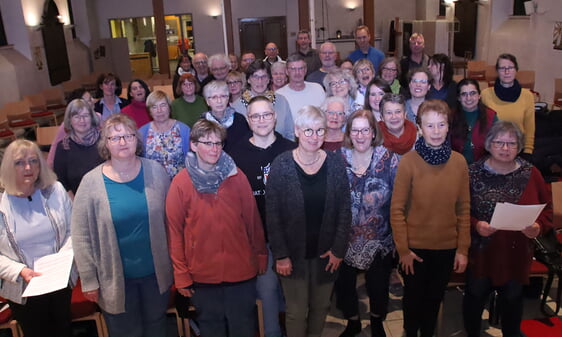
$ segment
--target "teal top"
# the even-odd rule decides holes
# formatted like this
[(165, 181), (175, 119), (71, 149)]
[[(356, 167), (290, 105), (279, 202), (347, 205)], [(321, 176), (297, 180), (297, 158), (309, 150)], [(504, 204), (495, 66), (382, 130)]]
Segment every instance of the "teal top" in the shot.
[[(472, 131), (477, 121), (479, 113), (479, 109), (470, 112), (463, 109), (464, 116), (468, 126), (468, 132), (462, 153), (466, 160), (468, 164), (474, 163), (474, 153), (473, 138)], [(494, 115), (493, 123), (498, 120), (497, 115)]]
[(153, 258), (151, 251), (149, 226), (148, 207), (145, 192), (145, 183), (143, 179), (143, 166), (138, 175), (131, 181), (123, 183), (114, 181), (103, 174), (103, 177), (109, 201), (111, 215), (115, 229), (125, 278), (138, 278), (147, 276), (155, 273)]

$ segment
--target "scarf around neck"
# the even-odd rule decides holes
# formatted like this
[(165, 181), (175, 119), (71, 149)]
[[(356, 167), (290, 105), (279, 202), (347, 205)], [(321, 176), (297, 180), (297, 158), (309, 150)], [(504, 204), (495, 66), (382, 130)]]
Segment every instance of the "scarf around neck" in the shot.
[(518, 81), (515, 78), (513, 86), (507, 88), (501, 85), (499, 78), (497, 78), (494, 85), (494, 91), (496, 95), (500, 100), (508, 102), (516, 102), (519, 97), (521, 93), (522, 89)]
[(233, 159), (229, 155), (224, 152), (222, 152), (218, 161), (211, 171), (207, 171), (200, 168), (198, 165), (196, 154), (190, 151), (186, 156), (185, 162), (187, 170), (194, 186), (199, 193), (217, 193), (219, 187), (225, 179), (237, 173), (237, 169)]
[(226, 129), (233, 125), (235, 109), (230, 106), (227, 106), (223, 118), (219, 120), (213, 115), (211, 111), (206, 112), (204, 116), (206, 120), (212, 121), (219, 124), (225, 128)]
[(401, 136), (397, 137), (390, 132), (383, 121), (380, 121), (379, 124), (381, 130), (383, 134), (384, 146), (388, 149), (400, 155), (402, 155), (410, 151), (413, 147), (416, 140), (417, 131), (416, 126), (411, 122), (405, 119), (404, 124), (404, 130)]
[(421, 156), (424, 161), (431, 165), (439, 165), (447, 162), (452, 154), (451, 145), (448, 139), (437, 149), (430, 147), (426, 144), (425, 140), (422, 135), (416, 142), (415, 145), (415, 149), (417, 153)]
[(62, 141), (63, 149), (68, 150), (70, 149), (70, 139), (76, 143), (83, 146), (88, 147), (94, 145), (98, 140), (100, 136), (100, 130), (93, 126), (86, 134), (83, 138), (79, 138), (72, 129), (69, 134), (64, 137)]

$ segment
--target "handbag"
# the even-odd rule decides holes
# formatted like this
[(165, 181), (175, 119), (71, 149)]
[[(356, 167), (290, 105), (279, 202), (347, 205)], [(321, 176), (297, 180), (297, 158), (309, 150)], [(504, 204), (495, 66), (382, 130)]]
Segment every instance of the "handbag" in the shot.
[[(547, 316), (555, 316), (558, 314), (561, 305), (562, 285), (561, 281), (562, 277), (562, 245), (558, 240), (555, 229), (552, 229), (547, 232), (539, 236), (534, 239), (535, 245), (535, 249), (534, 256), (536, 260), (546, 266), (548, 270), (548, 276), (541, 301), (541, 311)], [(546, 300), (551, 288), (554, 276), (558, 276), (558, 281), (557, 294), (555, 299), (556, 307), (554, 315), (547, 313)]]

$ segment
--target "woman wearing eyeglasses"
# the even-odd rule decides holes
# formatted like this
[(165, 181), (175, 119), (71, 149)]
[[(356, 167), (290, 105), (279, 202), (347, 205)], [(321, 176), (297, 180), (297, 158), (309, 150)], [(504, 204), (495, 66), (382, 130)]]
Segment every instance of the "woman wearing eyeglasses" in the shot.
[(371, 337), (386, 337), (383, 322), (387, 314), (390, 273), (395, 265), (394, 259), (395, 249), (390, 222), (390, 203), (398, 161), (398, 156), (383, 146), (383, 136), (372, 113), (367, 110), (358, 110), (349, 116), (346, 126), (344, 145), (341, 152), (347, 163), (346, 167), (351, 193), (352, 220), (350, 238), (344, 260), (335, 284), (337, 305), (348, 321), (346, 328), (340, 337), (353, 337), (361, 332), (361, 323), (359, 315), (359, 302), (356, 288), (357, 274), (364, 272), (370, 307)]
[(477, 161), (487, 153), (483, 144), (487, 134), (493, 123), (497, 121), (497, 117), (495, 111), (485, 106), (480, 100), (480, 89), (478, 81), (465, 78), (458, 83), (457, 88), (457, 96), (458, 98), (457, 109), (453, 111), (453, 115), (451, 135), (451, 143), (453, 150), (463, 154), (468, 164)]
[(326, 132), (326, 116), (317, 108), (309, 105), (299, 109), (295, 123), (295, 133), (299, 140), (297, 149), (280, 154), (272, 164), (266, 187), (266, 205), (267, 229), (276, 271), (280, 277), (286, 301), (286, 321), (287, 335), (292, 337), (321, 336), (326, 316), (330, 306), (330, 298), (336, 274), (347, 248), (349, 225), (351, 221), (349, 188), (343, 158), (338, 154), (321, 150)]
[(324, 77), (323, 84), (326, 89), (326, 97), (335, 96), (343, 98), (346, 103), (346, 116), (359, 109), (363, 108), (362, 103), (357, 103), (355, 100), (357, 93), (358, 84), (350, 71), (345, 71), (341, 69), (335, 69), (329, 73)]
[(164, 168), (157, 162), (140, 157), (142, 146), (134, 121), (124, 114), (114, 114), (104, 122), (98, 147), (101, 155), (106, 161), (84, 176), (75, 197), (71, 224), (73, 248), (84, 295), (89, 300), (98, 303), (101, 308), (111, 336), (166, 336), (166, 314), (172, 277), (172, 268), (167, 248), (167, 237), (165, 225), (165, 200), (170, 180)]
[(246, 77), (248, 84), (248, 88), (242, 92), (241, 97), (237, 100), (233, 100), (231, 106), (238, 112), (246, 116), (248, 105), (252, 98), (258, 96), (263, 96), (272, 102), (276, 113), (277, 121), (274, 129), (285, 138), (290, 140), (294, 140), (294, 124), (289, 104), (285, 96), (268, 89), (270, 84), (271, 77), (271, 73), (269, 68), (263, 60), (256, 60), (249, 65), (246, 71)]
[(198, 120), (192, 129), (190, 135), (190, 150), (186, 158), (186, 168), (173, 179), (166, 201), (167, 227), (170, 238), (170, 255), (173, 261), (175, 286), (180, 294), (190, 298), (197, 311), (198, 324), (203, 336), (254, 336), (256, 324), (255, 304), (256, 298), (256, 276), (265, 272), (268, 256), (261, 219), (248, 179), (229, 155), (222, 151), (227, 131), (217, 123), (207, 120)]
[(422, 103), (418, 111), (417, 123), (422, 135), (416, 142), (414, 150), (402, 156), (396, 175), (391, 204), (391, 225), (404, 283), (403, 311), (404, 315), (404, 328), (406, 337), (429, 337), (434, 335), (439, 307), (452, 272), (461, 273), (465, 271), (470, 240), (470, 207), (468, 167), (464, 158), (459, 153), (452, 151), (448, 137), (450, 109), (443, 100), (429, 100)]
[(419, 106), (425, 101), (428, 92), (430, 88), (432, 79), (431, 74), (427, 69), (423, 68), (418, 68), (410, 70), (408, 77), (409, 88), (410, 98), (406, 102), (406, 118), (412, 122), (416, 123), (416, 118), (418, 111)]
[(147, 99), (147, 107), (153, 120), (139, 129), (142, 138), (143, 150), (143, 157), (157, 161), (165, 168), (171, 179), (185, 167), (185, 157), (189, 150), (189, 138), (190, 128), (185, 124), (170, 117), (171, 104), (170, 99), (163, 91), (157, 90), (149, 95)]
[[(491, 292), (496, 289), (499, 294), (501, 325), (503, 336), (521, 336), (520, 327), (523, 310), (523, 287), (529, 283), (529, 275), (534, 249), (533, 239), (552, 226), (552, 211), (551, 194), (547, 189), (540, 172), (528, 162), (517, 156), (524, 145), (524, 136), (515, 123), (500, 120), (491, 127), (485, 139), (485, 148), (491, 154), (470, 166), (471, 217), (472, 237), (463, 306), (464, 324), (468, 337), (476, 337), (481, 335), (481, 322), (482, 312)], [(524, 229), (517, 231), (499, 230), (489, 226), (497, 202), (505, 202), (522, 205), (547, 204), (534, 224), (522, 224)]]
[(82, 99), (74, 99), (67, 106), (64, 119), (64, 123), (66, 134), (57, 147), (54, 158), (53, 169), (57, 175), (58, 179), (73, 198), (84, 175), (103, 161), (98, 152), (97, 145), (100, 138), (100, 129), (99, 131), (100, 118), (98, 114), (94, 112), (90, 104)]
[(239, 141), (251, 133), (251, 131), (245, 117), (229, 105), (229, 96), (228, 85), (223, 81), (211, 81), (203, 88), (203, 94), (210, 109), (210, 110), (202, 115), (201, 118), (217, 123), (226, 129), (227, 133), (224, 146), (224, 151), (228, 153), (230, 149)]
[(525, 140), (522, 153), (528, 161), (531, 159), (534, 148), (535, 122), (534, 95), (527, 89), (523, 89), (516, 78), (518, 68), (517, 58), (510, 54), (500, 54), (496, 62), (496, 69), (498, 76), (493, 87), (489, 87), (482, 91), (482, 102), (488, 107), (496, 111), (499, 120), (511, 121), (517, 124), (525, 136)]
[(342, 147), (344, 136), (343, 128), (346, 120), (345, 110), (346, 102), (340, 97), (332, 96), (327, 98), (322, 104), (320, 108), (324, 113), (327, 121), (326, 132), (322, 146), (322, 148), (328, 151), (336, 151)]
[(387, 82), (391, 89), (392, 93), (397, 94), (403, 94), (403, 88), (402, 88), (399, 80), (401, 73), (400, 64), (395, 57), (388, 57), (383, 60), (379, 66), (378, 71), (377, 77), (378, 77)]

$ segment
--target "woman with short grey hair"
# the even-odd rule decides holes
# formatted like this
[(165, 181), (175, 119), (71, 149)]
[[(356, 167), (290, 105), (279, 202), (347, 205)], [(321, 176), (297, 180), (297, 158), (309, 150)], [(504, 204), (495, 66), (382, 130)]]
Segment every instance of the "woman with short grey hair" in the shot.
[[(464, 326), (468, 337), (480, 336), (482, 311), (492, 290), (497, 290), (499, 294), (501, 325), (503, 336), (520, 336), (520, 327), (523, 309), (523, 287), (529, 283), (529, 274), (534, 250), (532, 240), (552, 226), (552, 203), (551, 194), (547, 189), (540, 172), (527, 161), (518, 156), (525, 145), (524, 135), (515, 123), (501, 120), (494, 123), (490, 129), (485, 140), (485, 148), (491, 154), (472, 164), (469, 169), (470, 179), (472, 239), (470, 244), (466, 284), (463, 305)], [(547, 204), (533, 224), (520, 224), (523, 230), (503, 230), (492, 227), (490, 222), (496, 206), (500, 201), (521, 205)]]
[(267, 228), (276, 271), (280, 277), (286, 301), (286, 321), (287, 335), (292, 337), (321, 336), (326, 316), (330, 306), (330, 297), (337, 271), (345, 254), (348, 238), (349, 225), (351, 221), (349, 186), (342, 155), (321, 150), (326, 131), (326, 118), (318, 108), (309, 105), (299, 109), (295, 123), (295, 132), (299, 140), (297, 149), (280, 154), (272, 163), (266, 187), (266, 208)]

